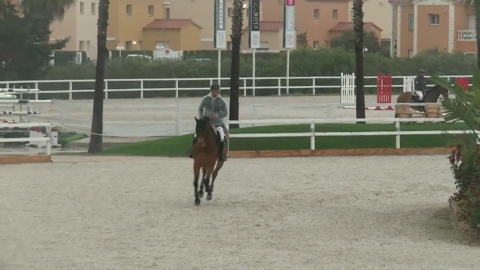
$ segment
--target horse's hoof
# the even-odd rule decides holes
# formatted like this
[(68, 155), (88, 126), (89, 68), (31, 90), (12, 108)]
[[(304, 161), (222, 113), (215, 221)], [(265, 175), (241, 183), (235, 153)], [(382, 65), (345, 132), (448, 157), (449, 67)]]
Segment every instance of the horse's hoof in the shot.
[(207, 197), (206, 199), (209, 201), (212, 200), (212, 196), (213, 197), (211, 193), (209, 193), (208, 192)]
[(201, 201), (200, 200), (199, 198), (195, 198), (195, 206), (199, 206)]
[(203, 198), (204, 193), (205, 192), (201, 190), (201, 191), (198, 192), (198, 196), (199, 198)]

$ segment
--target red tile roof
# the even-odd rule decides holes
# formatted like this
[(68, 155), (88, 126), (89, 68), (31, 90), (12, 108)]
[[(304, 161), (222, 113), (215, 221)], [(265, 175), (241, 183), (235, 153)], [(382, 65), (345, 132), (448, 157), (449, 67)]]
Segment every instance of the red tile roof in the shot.
[(201, 29), (201, 27), (195, 23), (190, 19), (154, 19), (154, 20), (142, 28), (145, 30), (158, 30), (163, 29), (178, 30), (182, 28), (191, 24), (195, 25)]
[[(282, 29), (283, 27), (283, 22), (281, 21), (261, 21), (260, 24), (260, 31), (278, 31)], [(246, 26), (244, 30), (248, 30), (248, 25), (247, 27)]]
[[(340, 22), (335, 26), (328, 31), (335, 32), (341, 32), (353, 30), (353, 22)], [(384, 31), (372, 22), (364, 22), (364, 28), (367, 28), (374, 27), (381, 31)]]

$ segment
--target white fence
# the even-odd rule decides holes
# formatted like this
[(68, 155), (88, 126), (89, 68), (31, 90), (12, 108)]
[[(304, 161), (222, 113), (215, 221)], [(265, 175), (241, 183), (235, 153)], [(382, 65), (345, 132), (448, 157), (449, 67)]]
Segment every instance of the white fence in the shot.
[[(169, 79), (161, 78), (149, 79), (108, 79), (105, 83), (105, 98), (108, 99), (110, 93), (121, 92), (138, 92), (138, 98), (144, 98), (144, 94), (148, 92), (168, 91), (173, 93), (176, 98), (180, 97), (182, 91), (208, 91), (211, 84), (218, 81), (218, 78), (173, 78)], [(251, 90), (251, 95), (256, 97), (257, 91), (276, 90), (278, 97), (285, 93), (290, 95), (290, 90), (301, 89), (311, 89), (312, 95), (322, 94), (322, 89), (338, 89), (340, 93), (341, 83), (341, 76), (313, 76), (311, 77), (287, 77), (268, 77), (245, 77), (241, 78), (240, 88), (243, 92), (244, 97), (248, 95), (247, 90)], [(74, 94), (79, 93), (93, 93), (94, 79), (88, 80), (53, 80), (31, 81), (8, 81), (0, 82), (0, 86), (4, 86), (7, 88), (19, 87), (28, 88), (26, 87), (40, 89), (40, 92), (32, 94), (35, 100), (42, 99), (41, 95), (50, 94), (64, 94), (67, 99), (74, 99)], [(392, 80), (399, 79), (403, 79), (402, 84), (392, 84), (392, 89), (404, 89), (410, 85), (411, 76), (392, 76)], [(126, 83), (135, 82), (138, 86), (134, 88), (118, 88), (118, 86), (113, 86), (114, 83)], [(161, 88), (147, 87), (154, 82), (163, 82), (174, 86)], [(471, 78), (471, 75), (450, 75), (441, 77), (448, 78)], [(200, 86), (192, 87), (183, 87), (182, 84), (186, 82), (196, 82)], [(261, 82), (264, 81), (270, 81), (269, 86), (260, 86), (256, 83), (251, 82)], [(334, 85), (325, 84), (326, 80), (336, 80), (339, 82)], [(377, 88), (377, 84), (365, 84), (365, 88)], [(93, 87), (85, 89), (80, 86), (86, 83), (90, 83)], [(365, 76), (366, 80), (376, 79), (376, 76)], [(230, 78), (221, 78), (221, 81), (229, 82)], [(62, 90), (49, 90), (60, 88)], [(429, 88), (434, 84), (428, 84)], [(291, 83), (297, 85), (289, 85)]]
[[(315, 150), (315, 143), (316, 137), (337, 136), (396, 136), (396, 148), (400, 149), (400, 141), (401, 135), (430, 135), (453, 134), (469, 134), (474, 133), (470, 130), (450, 130), (444, 131), (440, 130), (424, 131), (400, 131), (400, 122), (446, 122), (443, 118), (374, 118), (366, 119), (344, 118), (339, 118), (335, 119), (281, 119), (251, 120), (227, 121), (227, 127), (230, 128), (230, 124), (275, 124), (279, 125), (298, 124), (310, 124), (310, 132), (294, 133), (258, 133), (236, 134), (230, 134), (229, 138), (255, 138), (298, 137), (310, 137), (310, 150)], [(337, 123), (355, 123), (358, 122), (391, 123), (395, 123), (396, 131), (379, 131), (357, 132), (316, 132), (315, 127), (316, 124)]]
[(19, 142), (28, 142), (31, 144), (34, 142), (46, 142), (46, 155), (51, 155), (51, 130), (53, 126), (51, 123), (5, 123), (7, 124), (0, 123), (0, 129), (12, 129), (16, 128), (21, 129), (28, 129), (34, 127), (46, 127), (46, 137), (39, 137), (17, 138), (0, 138), (0, 143)]

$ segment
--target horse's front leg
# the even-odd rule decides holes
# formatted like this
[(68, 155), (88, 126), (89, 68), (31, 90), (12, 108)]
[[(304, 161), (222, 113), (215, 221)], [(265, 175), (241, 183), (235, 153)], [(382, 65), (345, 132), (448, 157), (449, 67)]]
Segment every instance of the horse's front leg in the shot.
[[(218, 175), (219, 170), (223, 167), (224, 162), (221, 162), (219, 161), (216, 166), (214, 170), (213, 169), (212, 177), (212, 181), (210, 185), (210, 191), (209, 196), (210, 194), (210, 201), (211, 199), (214, 188), (214, 183)], [(209, 200), (208, 198), (207, 196), (207, 200)]]
[(198, 182), (200, 174), (200, 167), (198, 164), (194, 163), (194, 181), (193, 183), (194, 187), (195, 205), (200, 205), (200, 198), (198, 190)]
[[(202, 181), (200, 187), (199, 193), (199, 197), (202, 198), (204, 194), (204, 190), (203, 192), (204, 187), (206, 172), (206, 168), (204, 167), (202, 167)], [(206, 188), (207, 190), (208, 192), (208, 188)]]

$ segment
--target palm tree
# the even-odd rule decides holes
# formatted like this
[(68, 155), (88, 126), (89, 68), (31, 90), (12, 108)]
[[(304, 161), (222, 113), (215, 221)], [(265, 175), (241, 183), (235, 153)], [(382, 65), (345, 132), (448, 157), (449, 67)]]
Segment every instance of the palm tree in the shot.
[[(230, 93), (230, 106), (229, 120), (239, 120), (239, 108), (240, 74), (240, 53), (241, 41), (243, 26), (243, 0), (234, 0), (233, 6), (232, 23), (232, 30), (231, 39), (232, 43), (231, 62), (231, 70)], [(232, 124), (229, 128), (238, 128), (240, 124)]]
[(356, 118), (365, 118), (365, 104), (364, 81), (364, 67), (363, 63), (364, 49), (364, 43), (363, 39), (364, 35), (363, 20), (363, 0), (353, 0), (353, 6), (352, 8), (354, 15), (353, 19), (355, 36), (355, 71), (356, 105)]
[(97, 53), (96, 78), (95, 83), (95, 88), (93, 110), (90, 142), (88, 150), (89, 153), (98, 153), (102, 151), (103, 137), (103, 115), (104, 87), (105, 59), (108, 52), (106, 46), (107, 31), (109, 15), (109, 0), (100, 0), (99, 5), (98, 16)]
[(24, 13), (29, 13), (33, 15), (41, 17), (50, 19), (51, 21), (55, 20), (59, 20), (63, 19), (66, 10), (77, 1), (75, 0), (25, 0), (22, 2), (22, 6)]
[(449, 121), (461, 120), (467, 125), (478, 138), (479, 134), (477, 132), (480, 128), (480, 71), (475, 71), (473, 75), (472, 91), (467, 91), (461, 86), (456, 81), (452, 87), (451, 83), (447, 80), (439, 77), (435, 75), (431, 78), (434, 82), (441, 85), (449, 90), (455, 97), (454, 99), (445, 99), (441, 102), (444, 109), (444, 120)]

